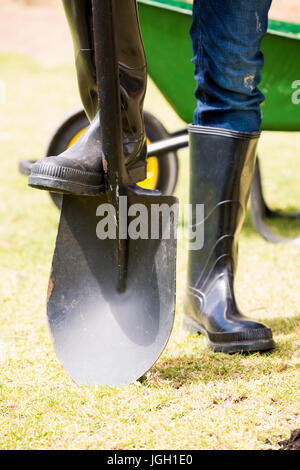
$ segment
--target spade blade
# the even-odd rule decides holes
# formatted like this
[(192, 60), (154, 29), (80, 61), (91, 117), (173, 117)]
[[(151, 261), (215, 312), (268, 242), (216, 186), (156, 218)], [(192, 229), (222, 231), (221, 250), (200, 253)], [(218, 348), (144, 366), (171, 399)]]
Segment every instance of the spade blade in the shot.
[[(176, 233), (177, 217), (170, 216), (171, 237), (165, 239), (160, 235), (159, 239), (127, 239), (127, 259), (126, 288), (123, 293), (118, 290), (118, 272), (116, 260), (116, 241), (111, 239), (101, 240), (96, 236), (96, 229), (100, 218), (96, 215), (98, 206), (109, 203), (106, 193), (98, 197), (82, 197), (64, 196), (60, 222), (53, 262), (53, 268), (49, 284), (48, 309), (48, 319), (55, 350), (62, 364), (74, 380), (79, 384), (121, 386), (131, 383), (139, 378), (150, 369), (165, 348), (173, 326), (175, 303), (176, 239), (172, 234)], [(128, 198), (130, 207), (134, 204), (144, 204), (149, 210), (149, 222), (151, 222), (150, 210), (155, 204), (177, 207), (177, 199), (171, 196), (145, 195), (140, 190), (137, 194), (132, 192)]]

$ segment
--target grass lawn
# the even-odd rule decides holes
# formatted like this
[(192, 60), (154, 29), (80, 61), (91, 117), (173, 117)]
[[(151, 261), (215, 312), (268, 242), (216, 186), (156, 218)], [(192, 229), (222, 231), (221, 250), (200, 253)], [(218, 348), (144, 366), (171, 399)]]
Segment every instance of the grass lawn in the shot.
[[(169, 344), (162, 357), (142, 381), (122, 389), (77, 387), (58, 363), (49, 338), (45, 310), (47, 286), (59, 215), (46, 193), (35, 191), (27, 187), (25, 178), (17, 174), (18, 159), (39, 158), (52, 131), (65, 113), (79, 104), (73, 67), (45, 68), (21, 56), (0, 55), (0, 79), (7, 83), (7, 104), (0, 106), (0, 385), (0, 449), (275, 449), (279, 440), (289, 437), (291, 431), (300, 426), (300, 342), (295, 329), (300, 326), (300, 246), (277, 246), (266, 243), (255, 231), (248, 215), (241, 237), (237, 291), (240, 307), (251, 316), (264, 322), (273, 329), (277, 347), (274, 352), (247, 356), (215, 354), (208, 350), (204, 338), (187, 335), (181, 330), (182, 302), (185, 282), (186, 250), (183, 242), (178, 243), (178, 295), (176, 324)], [(270, 134), (263, 135), (260, 147), (268, 199), (274, 206), (292, 209), (300, 206), (299, 161), (298, 154), (300, 134)], [(179, 129), (182, 124), (151, 84), (145, 106), (164, 122), (170, 130)], [(187, 202), (188, 152), (182, 151), (180, 155), (180, 180), (176, 190), (181, 202)], [(300, 232), (300, 222), (274, 221), (276, 230), (293, 236)]]

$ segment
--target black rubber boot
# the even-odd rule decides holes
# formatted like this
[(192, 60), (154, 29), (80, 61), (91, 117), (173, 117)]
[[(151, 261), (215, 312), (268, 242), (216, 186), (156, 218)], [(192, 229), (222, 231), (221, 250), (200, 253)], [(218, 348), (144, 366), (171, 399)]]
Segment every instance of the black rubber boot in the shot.
[(191, 161), (191, 180), (190, 201), (193, 205), (193, 212), (195, 218), (195, 204), (204, 204), (204, 217), (200, 224), (204, 224), (204, 245), (202, 249), (189, 252), (188, 277), (188, 285), (185, 300), (185, 314), (183, 324), (185, 328), (194, 333), (203, 333), (207, 336), (210, 348), (217, 352), (232, 353), (236, 352), (269, 350), (275, 347), (271, 330), (263, 325), (243, 316), (237, 306), (234, 291), (234, 279), (236, 270), (238, 251), (238, 236), (244, 221), (255, 163), (257, 145), (259, 134), (249, 134), (221, 129), (189, 125)]
[[(58, 156), (44, 158), (32, 165), (29, 180), (29, 185), (35, 188), (71, 194), (77, 194), (96, 195), (103, 191), (103, 171), (101, 155), (97, 86), (92, 21), (92, 9), (90, 0), (64, 0), (64, 6), (72, 34), (75, 52), (77, 74), (81, 98), (87, 114), (91, 122), (90, 126), (72, 147)], [(136, 0), (117, 0), (117, 48), (120, 76), (120, 88), (122, 112), (123, 145), (126, 164), (131, 184), (146, 179), (146, 158), (147, 154), (146, 139), (143, 118), (143, 103), (146, 89), (147, 77), (146, 59), (140, 32)]]

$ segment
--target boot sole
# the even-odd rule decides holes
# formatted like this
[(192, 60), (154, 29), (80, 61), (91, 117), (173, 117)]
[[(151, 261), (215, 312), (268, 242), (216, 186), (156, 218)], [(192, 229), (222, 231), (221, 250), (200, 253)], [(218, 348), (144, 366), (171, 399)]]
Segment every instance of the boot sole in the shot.
[[(38, 189), (57, 193), (93, 196), (101, 194), (105, 191), (105, 186), (102, 182), (100, 185), (93, 185), (85, 183), (81, 183), (74, 181), (61, 178), (53, 177), (48, 175), (44, 176), (40, 174), (30, 174), (28, 180), (28, 186)], [(142, 181), (146, 178), (146, 173), (145, 166), (141, 166), (128, 171), (130, 178), (134, 183)]]
[(104, 184), (98, 185), (90, 185), (76, 182), (68, 180), (52, 178), (48, 176), (44, 177), (39, 175), (30, 175), (28, 181), (28, 186), (38, 189), (45, 190), (58, 193), (70, 194), (87, 195), (98, 195), (104, 192), (105, 188)]
[[(208, 343), (209, 348), (215, 352), (232, 353), (255, 352), (271, 350), (275, 348), (275, 344), (273, 338), (263, 339), (256, 339), (244, 341), (234, 341), (228, 342), (224, 341), (216, 342), (211, 340), (210, 336), (210, 332), (206, 330), (203, 326), (188, 316), (184, 315), (182, 326), (184, 330), (192, 334), (203, 334), (207, 337)], [(219, 333), (220, 341), (222, 338), (222, 333)]]

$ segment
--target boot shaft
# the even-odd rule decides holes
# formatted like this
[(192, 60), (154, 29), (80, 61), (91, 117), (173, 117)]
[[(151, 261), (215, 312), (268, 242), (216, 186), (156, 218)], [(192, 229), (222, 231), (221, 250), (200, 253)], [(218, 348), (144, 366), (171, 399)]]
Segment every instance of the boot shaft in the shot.
[[(244, 221), (255, 164), (256, 156), (256, 150), (259, 134), (248, 134), (220, 129), (208, 128), (197, 126), (189, 126), (190, 140), (191, 169), (190, 188), (190, 202), (193, 206), (193, 214), (195, 214), (195, 204), (204, 204), (204, 220), (200, 222), (204, 225), (204, 245), (201, 250), (190, 251), (189, 256), (188, 281), (189, 285), (201, 284), (213, 275), (212, 271), (216, 269), (226, 272), (226, 276), (234, 276), (237, 262), (238, 236)], [(197, 221), (193, 220), (192, 225)]]
[[(94, 41), (92, 11), (92, 4), (91, 0), (63, 0), (64, 8), (71, 32), (74, 47), (76, 67), (80, 94), (86, 112), (90, 120), (94, 118), (98, 110), (98, 98), (96, 72), (94, 52)], [(147, 75), (145, 54), (142, 41), (138, 16), (136, 0), (116, 0), (117, 15), (116, 20), (116, 28), (117, 52), (120, 69), (120, 82), (127, 92), (137, 95), (141, 104), (143, 100), (146, 88), (146, 79)], [(135, 128), (134, 124), (125, 123), (128, 129)]]
[(91, 0), (63, 0), (63, 4), (70, 29), (72, 37), (74, 49), (76, 70), (79, 89), (82, 102), (87, 115), (91, 122), (98, 111), (98, 97), (96, 71), (94, 52), (93, 24), (92, 17), (92, 4)]

